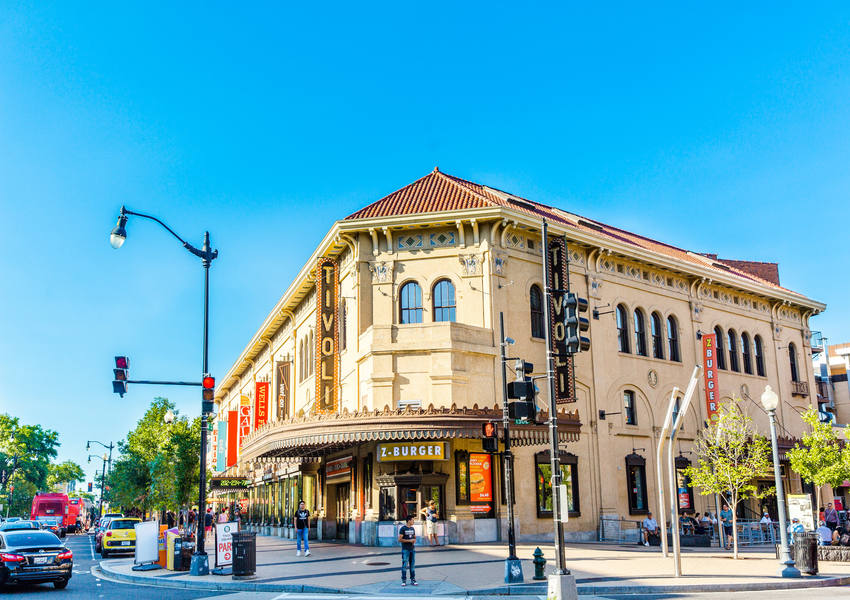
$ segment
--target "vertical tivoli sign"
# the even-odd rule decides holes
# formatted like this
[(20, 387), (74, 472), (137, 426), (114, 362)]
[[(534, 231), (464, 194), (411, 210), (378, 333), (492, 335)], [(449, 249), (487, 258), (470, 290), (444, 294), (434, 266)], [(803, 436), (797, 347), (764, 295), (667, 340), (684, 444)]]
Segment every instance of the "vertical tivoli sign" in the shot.
[(338, 361), (338, 264), (330, 258), (318, 258), (316, 280), (317, 288), (317, 302), (316, 369), (316, 385), (317, 411), (323, 413), (336, 413), (337, 403), (339, 368)]
[(575, 402), (574, 385), (573, 358), (567, 356), (566, 331), (566, 318), (567, 314), (566, 299), (569, 288), (567, 260), (566, 254), (567, 250), (565, 238), (561, 237), (551, 237), (548, 242), (548, 251), (546, 257), (551, 289), (549, 296), (551, 315), (551, 342), (554, 355), (555, 385), (555, 399), (557, 403), (564, 403)]

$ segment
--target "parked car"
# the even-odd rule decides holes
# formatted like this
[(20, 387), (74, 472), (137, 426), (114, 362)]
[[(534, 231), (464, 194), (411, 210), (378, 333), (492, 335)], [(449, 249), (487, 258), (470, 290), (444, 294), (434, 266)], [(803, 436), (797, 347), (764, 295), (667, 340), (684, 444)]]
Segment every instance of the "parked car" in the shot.
[(19, 520), (15, 521), (8, 521), (0, 525), (0, 531), (25, 530), (36, 530), (41, 529), (41, 525), (38, 521), (26, 520)]
[(111, 520), (101, 540), (101, 548), (100, 553), (103, 558), (107, 558), (111, 553), (124, 552), (134, 552), (136, 543), (135, 524), (141, 522), (141, 519), (135, 518), (116, 518)]
[(65, 589), (72, 575), (73, 561), (72, 553), (54, 533), (42, 530), (23, 530), (0, 530), (0, 586), (12, 583), (37, 583), (52, 582), (57, 589)]
[(61, 525), (61, 519), (50, 517), (38, 517), (36, 520), (40, 525), (43, 530), (47, 530), (53, 533), (59, 537), (64, 537), (64, 531)]
[(117, 518), (122, 518), (124, 517), (123, 513), (105, 513), (107, 514), (103, 515), (104, 517)]
[(114, 517), (104, 517), (99, 520), (97, 528), (95, 530), (95, 537), (94, 546), (95, 552), (101, 552), (102, 544), (101, 546), (102, 539), (106, 530), (113, 518)]

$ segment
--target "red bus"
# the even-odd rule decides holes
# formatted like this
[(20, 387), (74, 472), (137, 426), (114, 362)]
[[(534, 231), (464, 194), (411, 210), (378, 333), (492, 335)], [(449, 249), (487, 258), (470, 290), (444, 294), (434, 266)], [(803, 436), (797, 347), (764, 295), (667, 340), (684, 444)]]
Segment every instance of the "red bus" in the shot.
[(78, 497), (73, 497), (69, 499), (69, 506), (67, 524), (68, 532), (74, 533), (82, 530), (88, 517), (88, 512), (92, 502), (87, 499)]
[(67, 495), (63, 493), (37, 492), (33, 499), (30, 518), (33, 520), (43, 521), (48, 520), (56, 520), (60, 531), (60, 537), (64, 537), (66, 531), (68, 530), (70, 517), (69, 512), (69, 499)]

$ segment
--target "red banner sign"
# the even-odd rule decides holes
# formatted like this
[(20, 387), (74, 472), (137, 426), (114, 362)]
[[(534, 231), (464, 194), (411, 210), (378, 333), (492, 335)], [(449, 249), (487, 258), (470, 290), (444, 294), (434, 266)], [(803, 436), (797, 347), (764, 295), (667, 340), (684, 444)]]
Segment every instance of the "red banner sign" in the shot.
[(251, 432), (251, 407), (250, 398), (247, 396), (241, 396), (240, 401), (238, 428), (238, 445), (241, 450), (244, 438), (248, 436)]
[(227, 426), (227, 435), (226, 437), (227, 445), (226, 467), (230, 467), (236, 465), (237, 459), (238, 421), (238, 411), (228, 411)]
[(707, 420), (712, 420), (718, 411), (717, 371), (716, 358), (716, 334), (703, 334), (702, 338), (704, 363), (703, 364)]
[(267, 423), (268, 421), (268, 405), (270, 385), (269, 382), (255, 382), (255, 402), (254, 425), (254, 430)]

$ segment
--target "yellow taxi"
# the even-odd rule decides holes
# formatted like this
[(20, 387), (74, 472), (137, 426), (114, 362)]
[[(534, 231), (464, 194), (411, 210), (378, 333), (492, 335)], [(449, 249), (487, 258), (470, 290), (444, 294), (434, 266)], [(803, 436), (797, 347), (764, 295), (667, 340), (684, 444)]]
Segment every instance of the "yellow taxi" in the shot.
[(134, 552), (136, 543), (135, 524), (140, 523), (142, 519), (136, 518), (113, 518), (109, 523), (101, 539), (101, 555), (104, 559), (113, 553), (126, 552)]

